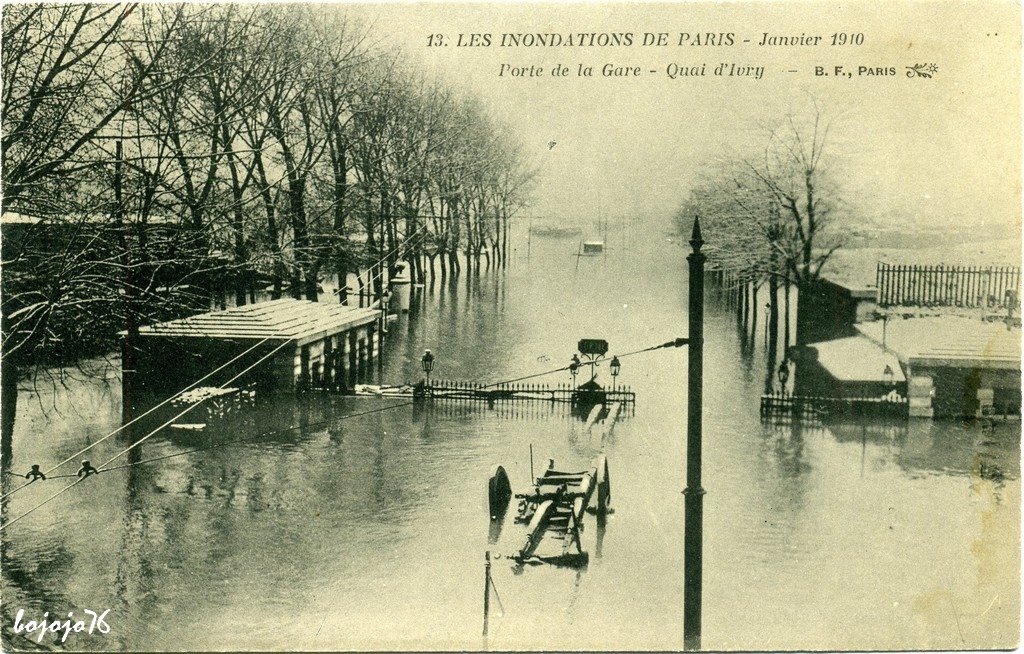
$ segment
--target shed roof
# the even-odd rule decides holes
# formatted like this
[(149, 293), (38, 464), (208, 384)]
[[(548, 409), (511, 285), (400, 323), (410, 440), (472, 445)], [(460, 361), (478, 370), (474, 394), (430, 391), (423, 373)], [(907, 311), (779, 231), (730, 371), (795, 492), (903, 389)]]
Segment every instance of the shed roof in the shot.
[[(916, 363), (920, 365), (1019, 370), (1021, 365), (1021, 331), (1017, 328), (1008, 329), (1004, 322), (989, 322), (957, 316), (933, 316), (907, 319), (890, 319), (885, 327), (886, 346), (897, 353), (901, 360), (913, 367)], [(857, 330), (876, 343), (882, 342), (883, 322), (877, 321), (855, 325)]]
[(185, 337), (235, 339), (257, 339), (296, 340), (300, 345), (374, 321), (381, 313), (376, 309), (351, 307), (346, 305), (299, 300), (288, 298), (235, 307), (142, 327), (138, 330), (141, 336)]
[[(883, 349), (863, 336), (854, 336), (830, 341), (819, 342), (810, 344), (818, 353), (818, 363), (838, 381), (857, 382), (904, 382), (905, 378), (896, 355)], [(888, 380), (885, 374), (886, 369), (892, 370), (892, 378)]]

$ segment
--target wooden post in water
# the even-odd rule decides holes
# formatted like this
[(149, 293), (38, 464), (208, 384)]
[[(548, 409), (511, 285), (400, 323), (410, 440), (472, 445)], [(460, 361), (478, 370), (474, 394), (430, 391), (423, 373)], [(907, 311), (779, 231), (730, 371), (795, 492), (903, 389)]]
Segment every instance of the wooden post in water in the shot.
[(702, 565), (703, 518), (703, 496), (705, 492), (701, 485), (702, 448), (702, 386), (703, 364), (703, 276), (705, 256), (700, 250), (703, 243), (699, 222), (699, 218), (695, 218), (690, 243), (693, 250), (687, 258), (689, 263), (688, 342), (687, 485), (685, 492), (684, 557), (684, 648), (691, 651), (701, 649)]
[(485, 554), (485, 586), (484, 593), (483, 616), (483, 630), (482, 635), (487, 638), (488, 632), (489, 608), (489, 599), (491, 580), (490, 581), (491, 571), (490, 551), (488, 550)]

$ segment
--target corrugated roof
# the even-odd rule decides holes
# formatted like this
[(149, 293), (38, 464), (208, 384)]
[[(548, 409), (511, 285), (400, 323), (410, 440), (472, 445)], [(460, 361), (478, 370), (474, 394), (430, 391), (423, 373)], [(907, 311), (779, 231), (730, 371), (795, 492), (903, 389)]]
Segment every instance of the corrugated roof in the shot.
[[(1021, 332), (1019, 328), (1008, 329), (1003, 322), (985, 322), (980, 320), (954, 316), (932, 316), (906, 319), (895, 318), (888, 320), (885, 337), (887, 347), (897, 353), (901, 359), (913, 366), (914, 362), (963, 367), (1020, 369), (1021, 360)], [(855, 325), (859, 331), (876, 343), (881, 343), (883, 326), (881, 321)]]
[(315, 302), (288, 298), (235, 307), (139, 328), (140, 335), (153, 336), (238, 339), (260, 339), (297, 340), (300, 344), (371, 322), (380, 317), (380, 310), (352, 307), (340, 304)]

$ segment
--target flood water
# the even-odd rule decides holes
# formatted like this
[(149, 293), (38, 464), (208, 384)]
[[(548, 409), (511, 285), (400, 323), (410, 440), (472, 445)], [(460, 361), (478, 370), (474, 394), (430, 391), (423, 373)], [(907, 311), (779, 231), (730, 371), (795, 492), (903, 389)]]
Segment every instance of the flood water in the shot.
[[(584, 469), (602, 451), (610, 461), (614, 510), (603, 531), (589, 517), (583, 539), (592, 559), (584, 571), (532, 565), (517, 575), (503, 555), (492, 568), (503, 611), (492, 598), (489, 649), (682, 649), (686, 351), (683, 347), (625, 357), (619, 380), (637, 392), (635, 415), (622, 419), (605, 439), (558, 406), (531, 404), (497, 406), (437, 403), (341, 419), (405, 400), (317, 395), (269, 398), (223, 417), (202, 407), (187, 421), (209, 423), (206, 430), (162, 432), (143, 443), (138, 461), (289, 426), (296, 430), (94, 476), (3, 531), (3, 618), (6, 631), (19, 607), (27, 617), (109, 609), (110, 634), (69, 638), (74, 649), (155, 650), (480, 649), (481, 639), (484, 553), (509, 554), (521, 544), (522, 529), (508, 518), (497, 544), (490, 544), (485, 487), (492, 465), (504, 464), (517, 492), (528, 483), (530, 443), (539, 467), (552, 457), (560, 469)], [(703, 643), (706, 649), (902, 649), (1012, 647), (1017, 643), (1019, 604), (1019, 423), (999, 424), (991, 434), (961, 423), (863, 423), (763, 426), (757, 411), (766, 373), (762, 331), (745, 345), (733, 310), (716, 302), (710, 288), (706, 315), (704, 457), (705, 505)], [(578, 238), (548, 238), (519, 239), (508, 271), (433, 289), (392, 329), (381, 375), (385, 382), (417, 381), (424, 348), (436, 354), (434, 378), (497, 381), (567, 365), (580, 337), (606, 338), (613, 352), (630, 351), (686, 335), (686, 249), (657, 232), (646, 239), (610, 237), (607, 256), (576, 258)], [(49, 466), (109, 432), (120, 421), (120, 387), (114, 377), (21, 394), (12, 469)], [(18, 516), (71, 481), (39, 482), (3, 501), (6, 517)], [(90, 451), (92, 462), (104, 461), (128, 444), (114, 437)], [(4, 475), (4, 493), (18, 482)], [(568, 383), (568, 372), (550, 381)]]

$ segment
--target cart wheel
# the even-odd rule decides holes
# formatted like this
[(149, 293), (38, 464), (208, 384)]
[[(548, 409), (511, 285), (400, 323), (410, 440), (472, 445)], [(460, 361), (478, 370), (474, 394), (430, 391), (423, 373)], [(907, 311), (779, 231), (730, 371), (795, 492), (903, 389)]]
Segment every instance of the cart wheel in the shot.
[(492, 520), (499, 519), (504, 516), (511, 498), (512, 492), (510, 482), (506, 472), (502, 466), (496, 465), (493, 469), (488, 484), (488, 495), (490, 516)]
[(597, 491), (598, 497), (597, 510), (600, 515), (607, 513), (608, 507), (611, 501), (611, 486), (609, 470), (606, 456), (602, 454), (597, 461)]

